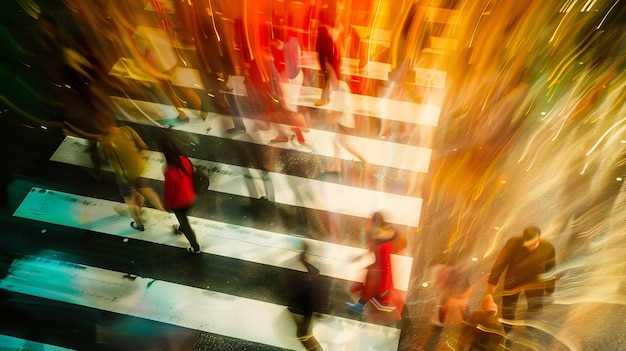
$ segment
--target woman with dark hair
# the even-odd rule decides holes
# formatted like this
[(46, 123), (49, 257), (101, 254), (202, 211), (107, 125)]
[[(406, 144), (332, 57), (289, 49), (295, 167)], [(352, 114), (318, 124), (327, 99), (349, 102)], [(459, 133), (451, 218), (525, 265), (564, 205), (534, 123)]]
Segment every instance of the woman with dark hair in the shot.
[(163, 192), (164, 200), (164, 207), (171, 210), (175, 215), (179, 223), (179, 227), (174, 229), (177, 233), (182, 232), (189, 242), (191, 246), (187, 248), (187, 252), (197, 254), (201, 252), (195, 233), (191, 227), (188, 218), (188, 212), (195, 200), (196, 196), (193, 183), (193, 166), (190, 160), (179, 151), (174, 142), (169, 138), (163, 138), (160, 143), (160, 147), (165, 157), (166, 163), (164, 169), (164, 188)]

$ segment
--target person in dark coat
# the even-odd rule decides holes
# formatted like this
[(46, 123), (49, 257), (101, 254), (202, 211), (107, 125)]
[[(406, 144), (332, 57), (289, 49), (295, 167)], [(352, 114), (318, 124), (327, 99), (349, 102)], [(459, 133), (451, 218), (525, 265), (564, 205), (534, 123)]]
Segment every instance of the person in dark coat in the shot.
[[(515, 318), (517, 304), (520, 293), (524, 292), (528, 305), (528, 312), (535, 312), (543, 309), (543, 296), (549, 296), (555, 291), (555, 278), (545, 276), (555, 270), (555, 247), (547, 241), (540, 238), (541, 233), (539, 228), (532, 226), (524, 229), (523, 236), (510, 238), (504, 246), (492, 267), (488, 281), (487, 293), (493, 293), (501, 277), (504, 273), (504, 285), (502, 293), (502, 318), (511, 320)], [(510, 326), (505, 326), (505, 330), (510, 331)]]

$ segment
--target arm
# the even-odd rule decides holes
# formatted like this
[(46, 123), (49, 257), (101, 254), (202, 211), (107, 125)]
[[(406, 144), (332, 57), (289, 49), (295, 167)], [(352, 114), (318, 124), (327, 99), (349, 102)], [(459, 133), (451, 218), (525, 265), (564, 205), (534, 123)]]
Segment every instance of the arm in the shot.
[(498, 256), (492, 267), (488, 280), (488, 287), (487, 289), (489, 293), (493, 293), (500, 278), (500, 277), (509, 264), (511, 252), (511, 241), (509, 240), (505, 245)]

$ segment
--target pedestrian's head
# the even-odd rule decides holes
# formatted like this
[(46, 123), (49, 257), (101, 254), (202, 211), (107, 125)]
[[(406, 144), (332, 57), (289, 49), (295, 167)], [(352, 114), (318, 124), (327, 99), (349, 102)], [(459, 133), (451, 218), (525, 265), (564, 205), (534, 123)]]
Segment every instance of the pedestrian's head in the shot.
[(177, 147), (172, 139), (168, 137), (165, 137), (160, 140), (159, 144), (160, 148), (163, 153), (168, 164), (179, 164), (179, 157), (181, 154)]
[(482, 301), (482, 307), (484, 311), (489, 312), (496, 314), (498, 310), (497, 304), (495, 302), (491, 294), (486, 294), (488, 295), (485, 295)]
[(540, 239), (540, 235), (541, 233), (539, 228), (534, 226), (530, 226), (525, 229), (523, 233), (523, 246), (530, 250), (534, 250), (538, 246)]
[(376, 211), (378, 212), (374, 212), (371, 217), (371, 222), (373, 227), (379, 227), (384, 225), (385, 223), (385, 221), (383, 213), (380, 211)]
[(374, 242), (383, 242), (388, 241), (394, 238), (395, 234), (395, 232), (394, 228), (390, 225), (385, 225), (378, 227), (371, 235), (370, 239)]

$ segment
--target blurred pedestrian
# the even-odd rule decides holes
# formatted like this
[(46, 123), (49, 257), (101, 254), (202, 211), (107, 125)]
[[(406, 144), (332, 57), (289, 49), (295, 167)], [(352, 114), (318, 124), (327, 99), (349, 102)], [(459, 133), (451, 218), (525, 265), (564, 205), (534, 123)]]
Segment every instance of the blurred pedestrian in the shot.
[(164, 207), (173, 212), (179, 222), (179, 226), (174, 226), (174, 232), (178, 233), (182, 232), (189, 242), (191, 246), (187, 248), (187, 252), (197, 254), (201, 252), (200, 247), (196, 235), (189, 222), (188, 213), (196, 198), (193, 180), (193, 166), (189, 158), (182, 154), (176, 146), (173, 140), (168, 137), (164, 137), (159, 144), (165, 158), (164, 176), (163, 197)]
[(497, 316), (497, 305), (494, 301), (492, 295), (488, 294), (483, 297), (481, 309), (474, 311), (464, 323), (463, 329), (461, 333), (455, 350), (460, 351), (479, 351), (483, 350), (494, 351), (504, 350), (505, 333), (504, 328)]
[(300, 256), (300, 262), (306, 267), (306, 273), (296, 285), (296, 292), (289, 304), (289, 309), (294, 315), (297, 325), (297, 337), (308, 351), (321, 351), (322, 349), (312, 332), (312, 322), (315, 311), (319, 312), (327, 304), (328, 292), (326, 286), (320, 283), (318, 278), (320, 273), (319, 269), (311, 264), (308, 254), (310, 248), (308, 242), (303, 242), (303, 250)]
[(100, 141), (102, 149), (114, 170), (118, 187), (123, 198), (128, 207), (129, 212), (133, 220), (130, 225), (141, 232), (145, 230), (143, 218), (141, 216), (141, 210), (145, 199), (158, 210), (165, 211), (158, 194), (147, 182), (142, 176), (146, 168), (146, 162), (141, 152), (148, 147), (135, 130), (128, 126), (119, 127), (112, 123), (107, 129)]
[(439, 299), (437, 308), (431, 318), (431, 324), (441, 327), (445, 324), (459, 322), (469, 316), (468, 309), (469, 301), (477, 284), (470, 281), (469, 269), (461, 263), (454, 264), (451, 262), (438, 264), (433, 267), (433, 273), (438, 300)]
[[(304, 75), (299, 65), (300, 47), (295, 31), (291, 29), (284, 30), (284, 35), (282, 29), (276, 29), (274, 37), (270, 42), (271, 56), (271, 72), (274, 72), (277, 87), (276, 88), (282, 108), (281, 114), (284, 118), (278, 118), (280, 123), (292, 126), (291, 130), (295, 135), (300, 144), (304, 144), (305, 140), (302, 131), (308, 131), (308, 124), (298, 104), (300, 98)], [(274, 124), (274, 128), (278, 131), (278, 136), (270, 141), (273, 143), (289, 142), (289, 133), (283, 129), (281, 125)]]
[(337, 89), (340, 78), (341, 70), (341, 62), (342, 52), (340, 43), (338, 39), (340, 30), (336, 27), (332, 12), (327, 9), (321, 9), (319, 17), (319, 23), (317, 35), (316, 48), (317, 54), (322, 76), (324, 81), (322, 87), (322, 92), (320, 97), (315, 103), (316, 106), (321, 106), (329, 103), (331, 91)]
[(352, 311), (362, 313), (367, 302), (371, 302), (378, 310), (390, 312), (396, 308), (393, 304), (393, 287), (391, 255), (394, 251), (397, 233), (394, 227), (385, 222), (382, 212), (375, 212), (370, 219), (367, 225), (367, 238), (369, 250), (374, 254), (375, 258), (374, 262), (367, 268), (367, 273), (364, 283), (355, 284), (352, 290), (353, 293), (362, 292), (358, 301), (354, 303), (347, 303), (347, 308)]
[[(522, 236), (510, 238), (504, 246), (492, 267), (488, 281), (487, 293), (494, 293), (497, 285), (502, 274), (506, 271), (504, 278), (504, 287), (502, 293), (502, 318), (510, 320), (515, 318), (518, 300), (521, 292), (524, 292), (527, 302), (529, 312), (539, 311), (543, 308), (544, 296), (550, 296), (555, 290), (555, 279), (549, 275), (555, 270), (555, 249), (553, 245), (540, 237), (541, 233), (539, 227), (531, 226), (525, 228)], [(506, 325), (504, 329), (508, 332), (512, 328)]]
[(339, 112), (337, 112), (338, 118), (334, 121), (335, 127), (335, 137), (333, 141), (334, 157), (332, 165), (324, 168), (324, 172), (329, 173), (341, 173), (342, 169), (341, 147), (361, 161), (365, 168), (367, 165), (367, 161), (357, 150), (350, 141), (350, 135), (354, 134), (356, 124), (352, 109), (350, 93), (350, 88), (346, 82), (340, 81), (338, 84), (338, 89), (342, 94), (341, 99), (337, 101), (337, 105)]

